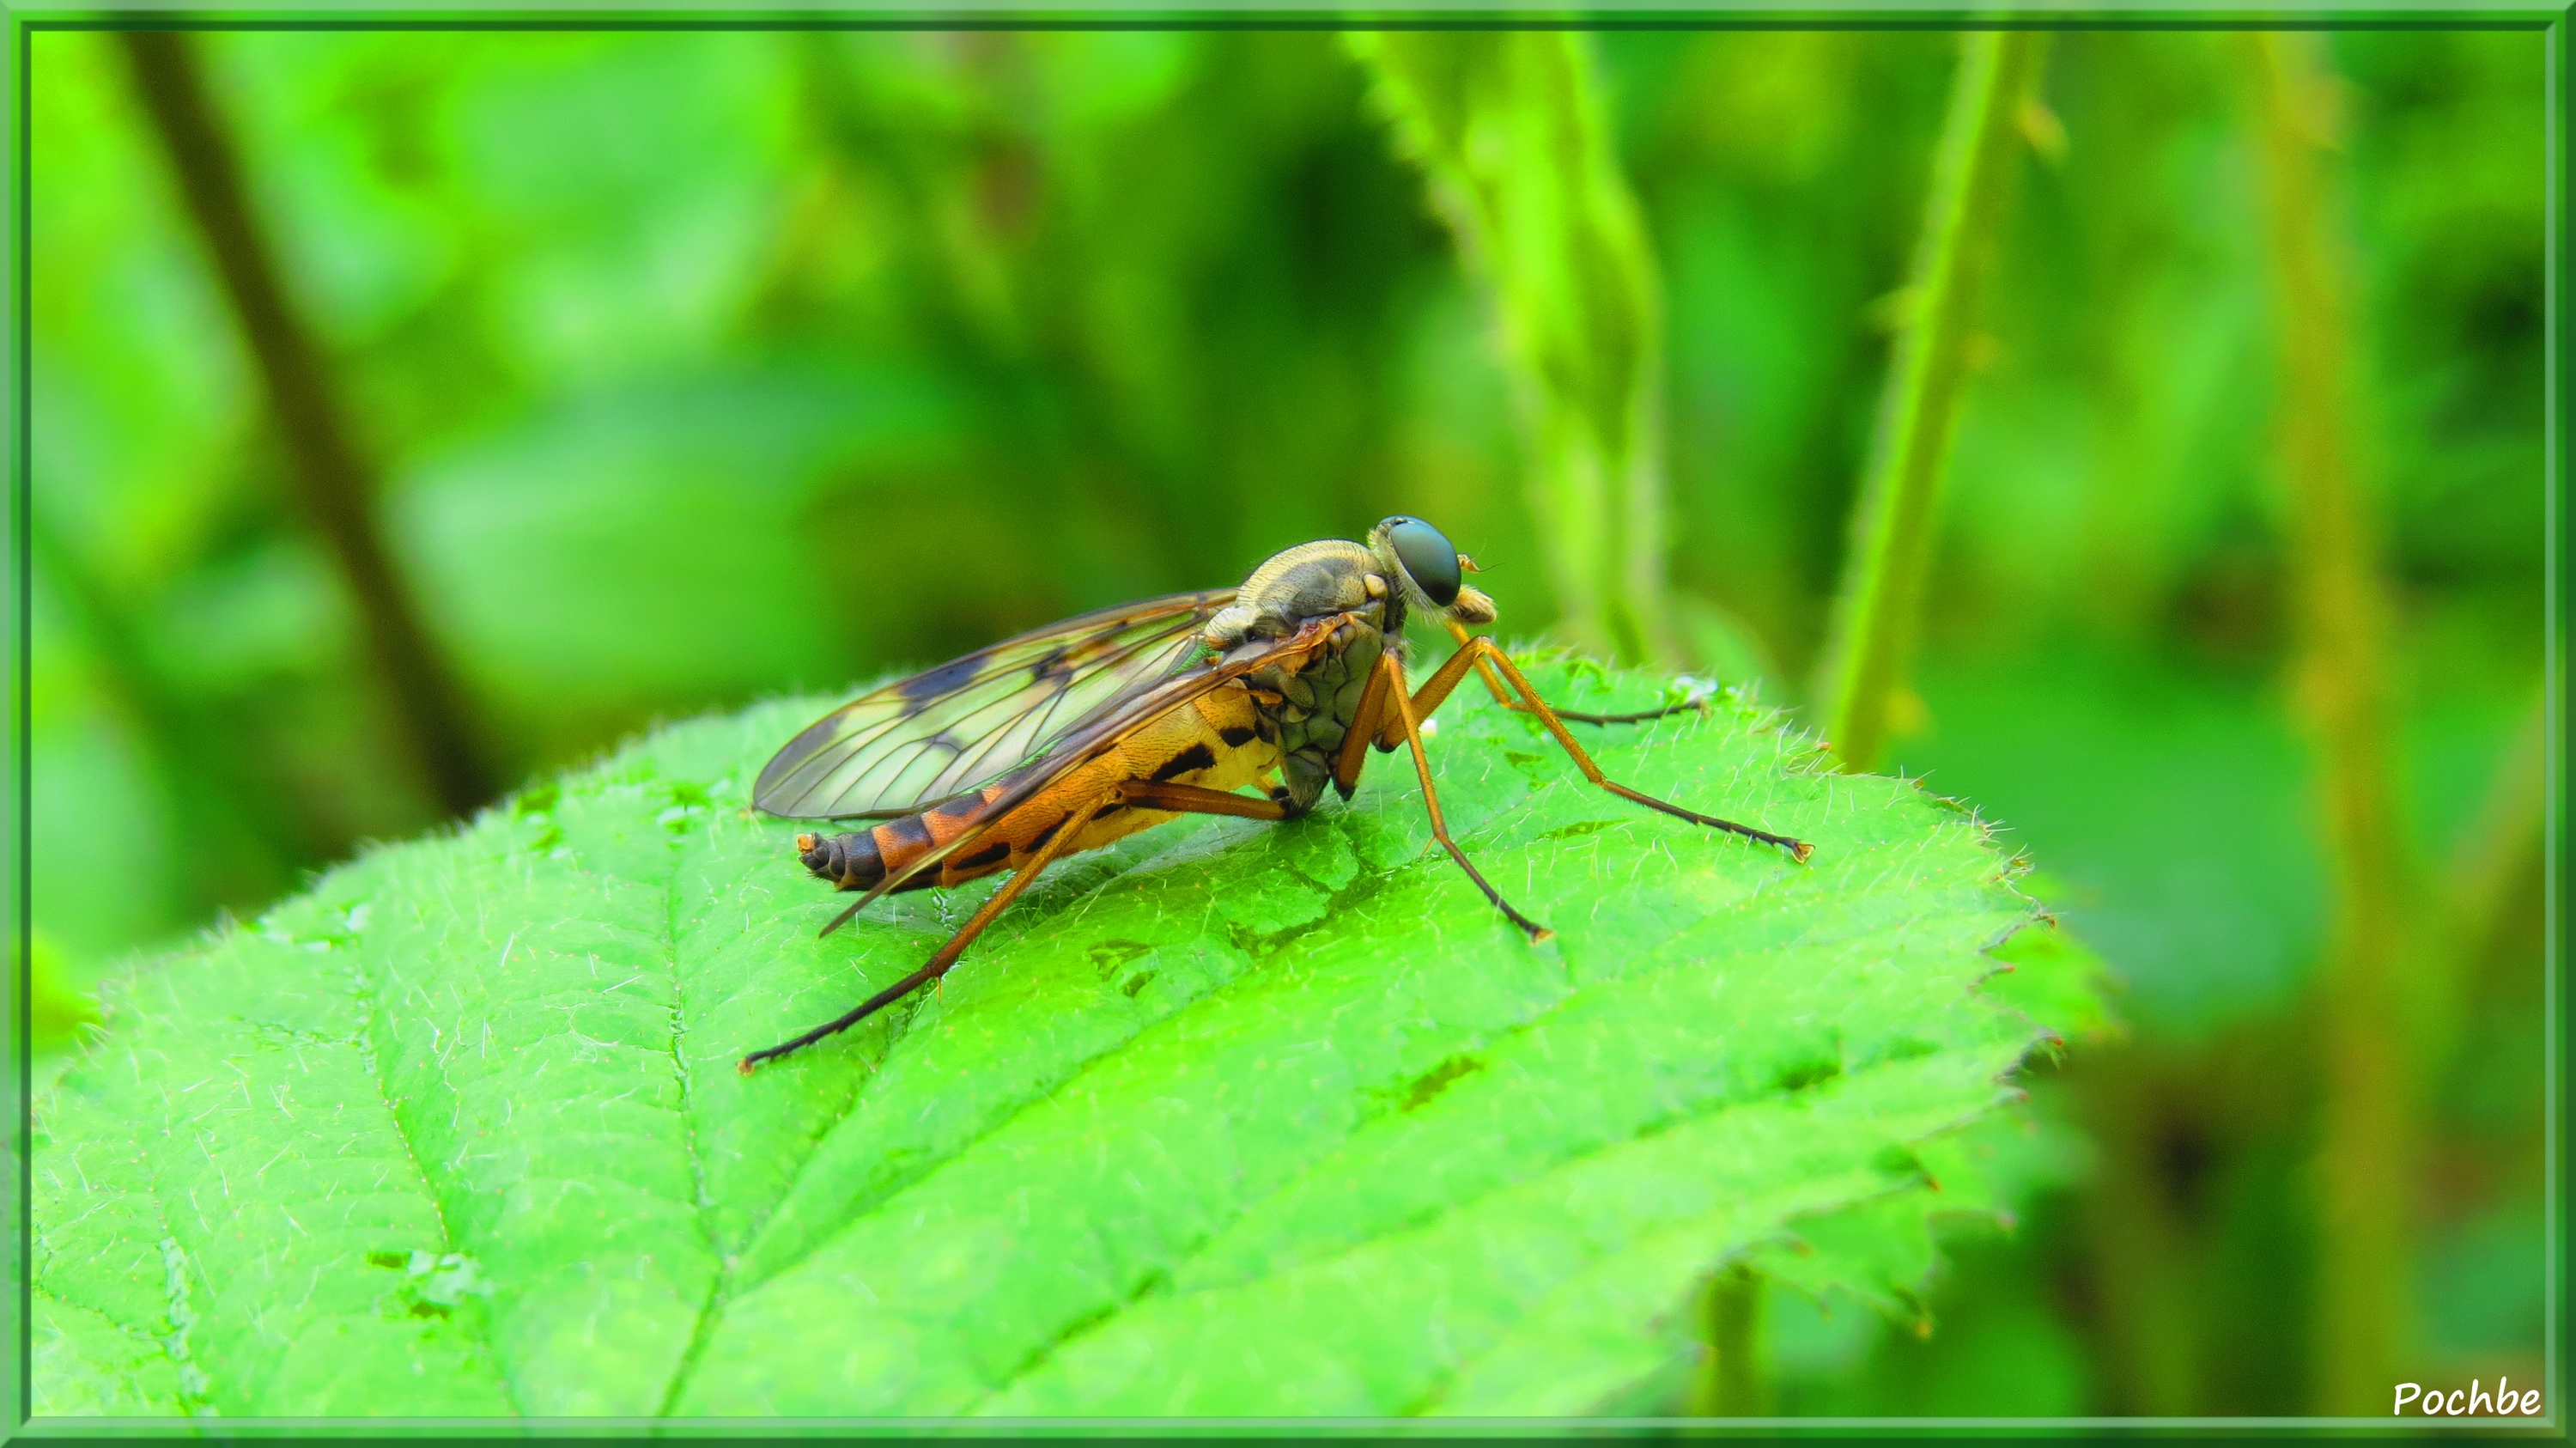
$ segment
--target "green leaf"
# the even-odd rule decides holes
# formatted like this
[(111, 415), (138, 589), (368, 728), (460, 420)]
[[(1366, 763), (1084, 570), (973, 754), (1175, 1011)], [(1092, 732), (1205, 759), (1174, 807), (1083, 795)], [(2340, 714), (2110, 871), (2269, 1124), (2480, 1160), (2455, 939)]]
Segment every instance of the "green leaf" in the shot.
[[(669, 728), (449, 833), (373, 852), (273, 911), (103, 990), (104, 1032), (41, 1106), (35, 1164), (39, 1412), (898, 1414), (1571, 1412), (1608, 1399), (1690, 1351), (1694, 1294), (1709, 1271), (1840, 1213), (1830, 1256), (1886, 1276), (1943, 1202), (1925, 1153), (2018, 1095), (2005, 1077), (2055, 1029), (1984, 995), (1992, 946), (2036, 918), (1977, 819), (1898, 780), (1821, 773), (1815, 746), (1736, 701), (1638, 728), (1581, 731), (1613, 779), (1814, 842), (1813, 862), (1643, 810), (1587, 785), (1534, 722), (1462, 690), (1429, 745), (1451, 828), (1493, 882), (1559, 933), (1530, 946), (1436, 849), (1403, 757), (1380, 762), (1355, 799), (1294, 824), (1183, 820), (1063, 865), (999, 921), (943, 986), (748, 1078), (733, 1064), (915, 967), (990, 887), (895, 896), (829, 939), (815, 933), (839, 903), (791, 859), (792, 825), (742, 808), (769, 750), (831, 701), (793, 700)], [(1550, 658), (1531, 665), (1541, 687), (1573, 708), (1636, 707), (1662, 682)]]

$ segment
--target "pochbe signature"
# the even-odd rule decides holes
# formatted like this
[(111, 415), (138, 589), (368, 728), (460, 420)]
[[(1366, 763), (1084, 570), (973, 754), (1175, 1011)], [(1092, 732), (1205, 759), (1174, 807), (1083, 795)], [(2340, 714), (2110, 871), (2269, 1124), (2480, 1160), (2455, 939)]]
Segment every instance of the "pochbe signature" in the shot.
[(2509, 1390), (2507, 1378), (2500, 1376), (2492, 1393), (2485, 1391), (2480, 1381), (2474, 1380), (2468, 1389), (2426, 1390), (2417, 1383), (2400, 1383), (2395, 1387), (2392, 1415), (2403, 1415), (2411, 1403), (2425, 1415), (2474, 1416), (2536, 1415), (2540, 1412), (2541, 1392), (2535, 1388), (2516, 1393)]

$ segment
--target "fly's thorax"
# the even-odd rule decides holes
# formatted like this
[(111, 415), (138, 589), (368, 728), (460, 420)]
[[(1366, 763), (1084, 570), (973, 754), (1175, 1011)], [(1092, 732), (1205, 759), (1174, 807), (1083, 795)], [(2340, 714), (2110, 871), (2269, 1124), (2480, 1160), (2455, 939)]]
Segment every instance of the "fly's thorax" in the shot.
[(1355, 720), (1370, 677), (1390, 645), (1390, 636), (1373, 627), (1349, 623), (1298, 666), (1274, 665), (1246, 676), (1264, 732), (1275, 739), (1290, 807), (1299, 814), (1313, 805), (1329, 780), (1337, 754)]
[(1262, 564), (1240, 589), (1235, 603), (1212, 617), (1202, 636), (1220, 650), (1231, 649), (1249, 640), (1273, 640), (1291, 636), (1305, 621), (1338, 613), (1375, 610), (1377, 625), (1387, 633), (1401, 635), (1404, 607), (1401, 589), (1391, 584), (1377, 555), (1364, 545), (1341, 540), (1321, 540), (1285, 550)]

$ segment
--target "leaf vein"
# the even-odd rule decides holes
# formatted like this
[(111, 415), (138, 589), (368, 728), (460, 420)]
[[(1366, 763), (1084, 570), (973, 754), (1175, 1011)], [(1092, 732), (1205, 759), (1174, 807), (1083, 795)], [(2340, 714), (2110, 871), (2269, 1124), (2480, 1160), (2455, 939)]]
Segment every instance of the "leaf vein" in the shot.
[[(672, 1371), (657, 1410), (662, 1417), (672, 1415), (721, 1314), (733, 1267), (722, 1246), (714, 1216), (714, 1201), (697, 1132), (697, 1099), (683, 1044), (687, 1028), (686, 968), (682, 959), (680, 919), (682, 879), (691, 841), (699, 837), (695, 832), (674, 837), (670, 843), (670, 870), (665, 882), (664, 951), (671, 970), (670, 1054), (679, 1090), (682, 1137), (695, 1186), (697, 1222), (714, 1267), (707, 1290), (693, 1319), (690, 1337)], [(641, 975), (610, 989), (621, 989)]]
[[(376, 1035), (383, 1022), (381, 982), (361, 973), (357, 995), (366, 1017), (354, 1043), (364, 1065), (366, 1075), (422, 1188), (439, 1230), (442, 1257), (459, 1251), (445, 1212), (438, 1186), (426, 1171), (384, 1071), (381, 1054), (376, 1047)], [(518, 1382), (491, 1335), (488, 1320), (477, 1331), (515, 1412), (525, 1413)]]

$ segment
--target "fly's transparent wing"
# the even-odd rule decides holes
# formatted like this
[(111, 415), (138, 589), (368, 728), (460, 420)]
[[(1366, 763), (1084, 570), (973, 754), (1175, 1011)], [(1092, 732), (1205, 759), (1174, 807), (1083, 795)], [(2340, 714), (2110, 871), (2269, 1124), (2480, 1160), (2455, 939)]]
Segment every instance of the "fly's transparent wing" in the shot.
[(919, 812), (1041, 757), (1071, 732), (1163, 679), (1195, 651), (1197, 631), (1236, 596), (1231, 589), (1168, 596), (1070, 618), (999, 643), (878, 689), (828, 714), (798, 734), (762, 768), (753, 803), (768, 814), (800, 818), (890, 817)]
[[(1295, 635), (1282, 639), (1248, 641), (1217, 660), (1195, 664), (1130, 690), (1062, 733), (1050, 751), (982, 787), (982, 798), (964, 829), (887, 875), (836, 918), (834, 926), (913, 877), (938, 868), (947, 858), (977, 846), (986, 833), (1128, 737), (1196, 698), (1278, 663), (1293, 664), (1327, 644), (1338, 628), (1362, 616), (1344, 612), (1307, 621)], [(1087, 801), (1067, 798), (1058, 801), (1067, 814)]]

